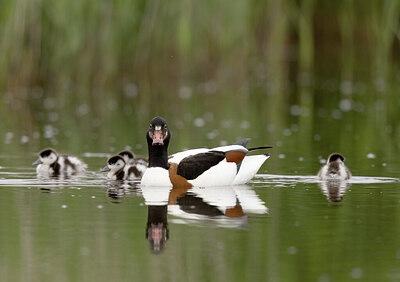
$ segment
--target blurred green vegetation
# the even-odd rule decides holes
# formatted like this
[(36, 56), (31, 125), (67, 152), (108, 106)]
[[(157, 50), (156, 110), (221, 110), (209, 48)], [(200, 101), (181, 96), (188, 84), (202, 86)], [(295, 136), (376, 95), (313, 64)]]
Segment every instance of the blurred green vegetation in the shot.
[(287, 151), (301, 151), (312, 156), (329, 154), (331, 150), (341, 150), (353, 157), (381, 151), (388, 157), (397, 152), (400, 141), (399, 81), (400, 77), (399, 27), (400, 4), (397, 0), (337, 1), (293, 0), (271, 1), (146, 1), (69, 1), (20, 0), (0, 2), (0, 94), (0, 138), (10, 139), (4, 151), (9, 152), (11, 147), (20, 150), (34, 151), (49, 145), (72, 151), (96, 150), (107, 151), (129, 145), (142, 154), (146, 153), (143, 135), (152, 116), (162, 115), (169, 121), (175, 138), (171, 151), (189, 147), (218, 145), (221, 140), (229, 142), (246, 135), (261, 143), (268, 143)]

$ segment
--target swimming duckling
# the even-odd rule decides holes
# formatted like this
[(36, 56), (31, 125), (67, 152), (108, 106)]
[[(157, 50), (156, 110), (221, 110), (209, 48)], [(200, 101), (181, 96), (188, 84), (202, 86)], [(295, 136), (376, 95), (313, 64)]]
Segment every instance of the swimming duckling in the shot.
[(332, 153), (328, 158), (328, 160), (326, 164), (322, 167), (318, 173), (318, 177), (323, 180), (347, 180), (351, 178), (352, 176), (350, 172), (344, 163), (344, 158), (341, 154), (337, 153)]
[(125, 150), (120, 152), (119, 151), (118, 155), (122, 156), (125, 162), (129, 167), (130, 165), (130, 171), (128, 172), (132, 175), (130, 175), (130, 179), (140, 179), (144, 173), (148, 166), (148, 160), (144, 158), (139, 158), (135, 157), (134, 153), (128, 150)]
[(50, 148), (46, 148), (39, 152), (39, 159), (34, 162), (33, 165), (38, 165), (36, 170), (38, 174), (56, 176), (62, 174), (72, 174), (85, 172), (87, 168), (87, 164), (86, 164), (77, 157), (63, 154), (59, 155), (54, 149)]
[(110, 158), (107, 162), (107, 166), (100, 170), (102, 172), (108, 172), (107, 177), (108, 179), (115, 180), (129, 180), (140, 179), (143, 173), (139, 171), (137, 167), (135, 165), (127, 164), (122, 156), (118, 155), (115, 155)]

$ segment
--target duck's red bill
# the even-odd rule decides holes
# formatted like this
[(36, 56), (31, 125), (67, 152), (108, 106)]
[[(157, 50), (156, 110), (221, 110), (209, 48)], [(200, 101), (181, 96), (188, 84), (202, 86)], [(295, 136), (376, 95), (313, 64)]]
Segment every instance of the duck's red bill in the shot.
[(155, 131), (153, 137), (153, 141), (152, 145), (164, 145), (163, 140), (163, 135), (161, 131)]

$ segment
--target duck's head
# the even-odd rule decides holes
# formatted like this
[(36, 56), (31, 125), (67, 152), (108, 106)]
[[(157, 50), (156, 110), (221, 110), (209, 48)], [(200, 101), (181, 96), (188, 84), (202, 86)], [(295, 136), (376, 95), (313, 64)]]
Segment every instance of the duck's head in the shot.
[(58, 158), (58, 154), (57, 153), (54, 149), (50, 148), (47, 148), (39, 152), (39, 159), (34, 162), (33, 165), (37, 165), (41, 164), (50, 165), (56, 162)]
[(338, 153), (332, 153), (328, 158), (327, 164), (334, 162), (344, 162), (344, 158), (343, 155), (342, 155)]
[(125, 164), (124, 158), (119, 155), (117, 155), (108, 159), (107, 164), (107, 165), (99, 171), (104, 172), (112, 171), (110, 172), (116, 172), (124, 168)]
[(118, 155), (122, 157), (124, 159), (125, 163), (128, 163), (134, 160), (135, 156), (133, 152), (128, 150), (125, 150), (118, 153)]
[(151, 120), (149, 129), (148, 130), (146, 135), (148, 144), (152, 146), (163, 146), (167, 147), (169, 142), (170, 136), (170, 132), (168, 128), (167, 123), (165, 119), (161, 117), (156, 117)]

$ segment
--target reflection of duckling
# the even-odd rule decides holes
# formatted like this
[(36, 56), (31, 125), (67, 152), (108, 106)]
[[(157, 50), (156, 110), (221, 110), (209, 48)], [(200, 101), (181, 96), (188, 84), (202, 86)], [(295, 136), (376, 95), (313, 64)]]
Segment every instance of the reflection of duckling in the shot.
[(346, 180), (350, 179), (352, 175), (344, 163), (344, 158), (341, 154), (337, 153), (334, 153), (329, 156), (327, 163), (322, 167), (318, 173), (318, 177), (323, 180)]
[(49, 175), (56, 176), (62, 174), (70, 174), (81, 173), (85, 171), (88, 165), (86, 164), (75, 156), (63, 155), (58, 155), (54, 149), (50, 148), (47, 148), (38, 153), (39, 159), (34, 162), (33, 165), (38, 165), (36, 170), (38, 174), (45, 175)]
[(100, 170), (102, 172), (108, 172), (107, 177), (112, 180), (129, 180), (140, 179), (142, 175), (144, 170), (142, 171), (140, 170), (144, 167), (143, 165), (139, 165), (127, 164), (123, 157), (119, 155), (116, 155), (112, 157), (107, 161), (107, 166)]
[(327, 197), (328, 201), (333, 202), (339, 202), (343, 200), (343, 197), (346, 191), (350, 186), (350, 185), (347, 181), (337, 180), (327, 180), (329, 181), (325, 181), (318, 183), (318, 184), (321, 190)]

